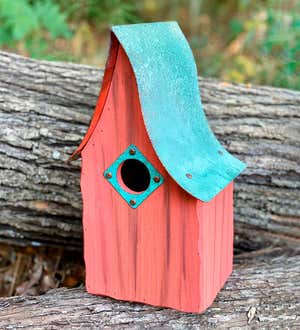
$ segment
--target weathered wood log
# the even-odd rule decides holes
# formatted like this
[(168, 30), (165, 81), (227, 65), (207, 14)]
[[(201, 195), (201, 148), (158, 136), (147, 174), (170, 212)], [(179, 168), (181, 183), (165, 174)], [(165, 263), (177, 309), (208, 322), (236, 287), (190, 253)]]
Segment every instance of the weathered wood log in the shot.
[[(99, 69), (80, 65), (30, 60), (16, 55), (0, 52), (0, 236), (0, 240), (26, 244), (53, 244), (81, 247), (81, 198), (79, 186), (80, 160), (66, 166), (65, 161), (79, 143), (85, 132), (93, 112), (100, 86), (102, 73)], [(209, 79), (200, 79), (200, 85), (204, 107), (214, 131), (218, 137), (230, 151), (248, 164), (248, 168), (236, 182), (235, 205), (236, 237), (238, 249), (250, 250), (270, 244), (298, 244), (300, 237), (300, 200), (299, 196), (300, 176), (300, 112), (300, 92), (259, 86), (255, 87), (229, 84)]]
[(237, 265), (233, 274), (211, 307), (204, 313), (200, 315), (179, 312), (169, 309), (157, 308), (145, 305), (118, 301), (86, 293), (84, 288), (70, 289), (55, 289), (42, 296), (34, 297), (13, 297), (0, 300), (0, 329), (112, 329), (206, 329), (211, 328), (234, 329), (300, 329), (299, 313), (300, 307), (300, 284), (299, 280), (300, 272), (300, 256), (281, 256), (276, 258), (271, 263), (268, 258), (265, 262), (251, 262), (245, 265)]

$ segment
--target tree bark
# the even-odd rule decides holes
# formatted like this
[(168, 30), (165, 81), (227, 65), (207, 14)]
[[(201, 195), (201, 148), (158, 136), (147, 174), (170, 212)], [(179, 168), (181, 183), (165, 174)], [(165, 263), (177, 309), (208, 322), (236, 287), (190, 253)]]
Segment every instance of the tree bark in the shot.
[[(0, 237), (0, 241), (8, 241), (20, 244), (55, 244), (76, 248), (81, 247), (81, 198), (79, 185), (80, 169), (80, 160), (66, 166), (65, 161), (80, 142), (87, 128), (94, 109), (101, 84), (102, 71), (96, 68), (73, 64), (37, 61), (0, 51)], [(299, 197), (300, 175), (300, 111), (300, 92), (259, 86), (234, 85), (210, 79), (199, 79), (204, 109), (215, 133), (228, 150), (247, 163), (248, 169), (236, 180), (235, 193), (236, 246), (238, 250), (251, 250), (275, 244), (284, 245), (294, 245), (300, 242), (300, 201)]]
[[(271, 262), (268, 258), (264, 261), (258, 262), (254, 259), (246, 264), (238, 264), (229, 280), (211, 307), (202, 315), (178, 312), (174, 310), (118, 301), (86, 293), (84, 288), (68, 289), (55, 289), (42, 296), (32, 297), (17, 297), (0, 299), (0, 329), (112, 329), (206, 329), (211, 328), (234, 329), (296, 329), (300, 328), (299, 312), (300, 308), (300, 284), (299, 280), (300, 270), (300, 255), (289, 256), (281, 255)], [(249, 258), (249, 254), (243, 261)]]

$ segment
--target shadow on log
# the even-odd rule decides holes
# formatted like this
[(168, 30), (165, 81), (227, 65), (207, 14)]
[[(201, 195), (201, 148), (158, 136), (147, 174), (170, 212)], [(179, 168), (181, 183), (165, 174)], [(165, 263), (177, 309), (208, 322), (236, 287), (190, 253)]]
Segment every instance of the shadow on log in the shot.
[[(62, 63), (36, 61), (0, 51), (0, 240), (13, 242), (17, 244), (49, 244), (62, 245), (72, 248), (81, 248), (81, 198), (79, 184), (80, 160), (68, 166), (64, 162), (80, 142), (87, 128), (95, 106), (101, 83), (102, 71), (86, 66)], [(300, 175), (300, 92), (257, 86), (235, 85), (214, 80), (200, 79), (200, 85), (204, 108), (214, 132), (229, 151), (248, 164), (248, 168), (237, 181), (235, 188), (235, 226), (237, 250), (253, 250), (275, 244), (292, 246), (299, 243), (300, 235), (300, 201), (299, 197)]]

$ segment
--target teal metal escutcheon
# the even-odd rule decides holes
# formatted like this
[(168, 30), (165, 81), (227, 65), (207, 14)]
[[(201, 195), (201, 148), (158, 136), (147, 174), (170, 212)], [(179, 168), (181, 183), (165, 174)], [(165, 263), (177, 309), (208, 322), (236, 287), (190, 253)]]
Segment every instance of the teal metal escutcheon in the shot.
[[(131, 145), (104, 171), (103, 175), (107, 180), (113, 187), (123, 198), (128, 204), (131, 208), (136, 208), (153, 192), (163, 183), (164, 179), (162, 176), (146, 158), (139, 150), (135, 145)], [(133, 160), (137, 161), (131, 163), (136, 164), (140, 164), (141, 171), (137, 171), (137, 167), (133, 167), (131, 171), (134, 175), (138, 175), (139, 172), (145, 177), (137, 178), (136, 179), (141, 181), (147, 181), (149, 174), (149, 184), (146, 182), (146, 187), (140, 191), (136, 190), (136, 191), (131, 190), (126, 184), (123, 179), (121, 173), (122, 167), (126, 162), (129, 163)]]

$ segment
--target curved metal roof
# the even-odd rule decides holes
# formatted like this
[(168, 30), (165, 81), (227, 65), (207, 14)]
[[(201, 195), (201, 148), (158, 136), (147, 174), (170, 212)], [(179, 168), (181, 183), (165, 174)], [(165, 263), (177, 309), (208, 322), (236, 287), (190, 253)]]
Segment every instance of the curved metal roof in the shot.
[(197, 71), (192, 52), (181, 30), (176, 22), (166, 22), (162, 23), (138, 24), (113, 26), (112, 30), (125, 51), (133, 68), (136, 77), (143, 116), (146, 128), (154, 148), (160, 160), (170, 175), (182, 188), (195, 197), (205, 202), (210, 200), (231, 182), (245, 168), (245, 164), (234, 157), (223, 148), (210, 129), (203, 111), (199, 92)]

